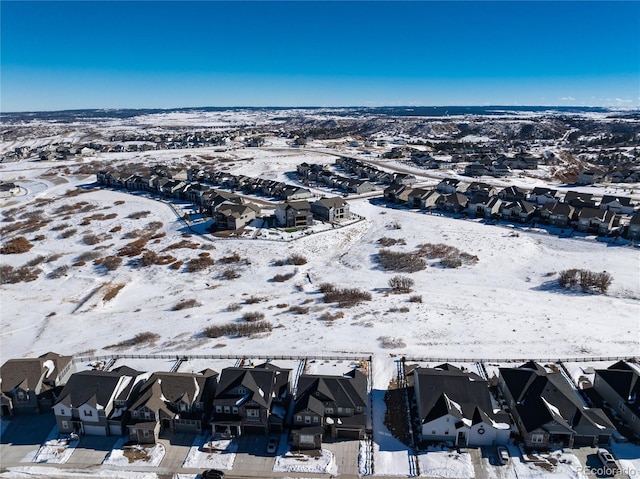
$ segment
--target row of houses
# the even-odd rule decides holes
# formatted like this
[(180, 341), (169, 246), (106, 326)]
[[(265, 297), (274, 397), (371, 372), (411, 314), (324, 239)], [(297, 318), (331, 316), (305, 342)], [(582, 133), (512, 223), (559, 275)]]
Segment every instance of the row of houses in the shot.
[[(418, 433), (420, 441), (446, 441), (458, 446), (481, 446), (506, 443), (515, 436), (525, 447), (538, 449), (604, 445), (609, 443), (616, 429), (603, 409), (590, 407), (559, 370), (550, 369), (532, 361), (517, 367), (499, 369), (494, 397), (490, 391), (490, 384), (477, 374), (445, 364), (432, 368), (415, 368), (409, 373), (416, 400), (417, 419), (420, 425)], [(640, 410), (636, 400), (640, 387), (640, 367), (621, 360), (606, 369), (595, 370), (594, 392), (604, 400), (604, 404), (627, 423), (636, 435), (640, 435)], [(498, 400), (505, 402), (501, 408)]]
[[(126, 436), (133, 442), (154, 443), (162, 432), (201, 433), (209, 429), (216, 436), (231, 437), (247, 434), (265, 435), (290, 430), (293, 446), (300, 448), (320, 448), (323, 441), (340, 438), (362, 439), (368, 433), (367, 418), (369, 404), (367, 376), (359, 369), (352, 369), (341, 375), (300, 374), (294, 390), (292, 370), (269, 363), (225, 368), (219, 374), (209, 368), (199, 372), (142, 372), (123, 366), (110, 370), (89, 370), (76, 372), (73, 358), (50, 352), (39, 357), (9, 360), (0, 368), (2, 417), (53, 412), (60, 433)], [(499, 368), (499, 376), (490, 382), (475, 373), (445, 363), (433, 368), (416, 367), (408, 373), (408, 384), (415, 397), (419, 441), (449, 442), (457, 446), (479, 446), (504, 444), (515, 437), (526, 447), (539, 449), (559, 447), (595, 446), (609, 443), (616, 429), (603, 409), (590, 407), (559, 370), (529, 361), (519, 367)], [(640, 390), (640, 369), (636, 363), (620, 361), (607, 368), (594, 370), (593, 390), (610, 413), (624, 421), (635, 434), (640, 436), (640, 406), (636, 399)]]
[(138, 443), (155, 443), (161, 432), (202, 433), (209, 429), (214, 435), (230, 437), (246, 434), (265, 435), (291, 429), (294, 446), (302, 448), (319, 448), (323, 440), (341, 438), (363, 439), (366, 435), (367, 415), (367, 377), (358, 369), (353, 369), (342, 375), (322, 375), (300, 374), (294, 395), (292, 370), (279, 367), (269, 362), (255, 366), (224, 368), (220, 374), (208, 368), (197, 373), (175, 372), (142, 372), (123, 366), (110, 370), (89, 370), (77, 372), (71, 357), (48, 353), (37, 358), (7, 360), (0, 370), (2, 381), (2, 417), (24, 414), (36, 414), (53, 411), (59, 433), (104, 436), (128, 436), (129, 440)]
[[(180, 180), (167, 176), (164, 170), (157, 170), (149, 175), (119, 173), (102, 170), (97, 173), (98, 184), (110, 187), (149, 192), (171, 199), (177, 199), (194, 203), (202, 213), (214, 218), (219, 229), (238, 230), (261, 216), (261, 209), (257, 204), (245, 201), (243, 197), (228, 191), (219, 190), (198, 181)], [(296, 199), (276, 204), (275, 217), (277, 225), (283, 227), (302, 227), (311, 226), (315, 220), (330, 222), (340, 222), (350, 218), (349, 204), (341, 198), (321, 198), (311, 203), (304, 200), (297, 200), (298, 195), (288, 195)]]
[(438, 210), (453, 213), (525, 223), (535, 221), (561, 228), (574, 227), (579, 231), (604, 235), (609, 234), (626, 223), (627, 227), (622, 233), (630, 239), (640, 239), (640, 215), (629, 197), (606, 195), (599, 200), (589, 193), (569, 191), (563, 195), (555, 189), (539, 187), (528, 190), (515, 186), (499, 189), (487, 183), (479, 182), (466, 183), (457, 179), (445, 178), (434, 188), (413, 188), (407, 185), (395, 184), (384, 189), (384, 196), (387, 201), (415, 208), (430, 210)]

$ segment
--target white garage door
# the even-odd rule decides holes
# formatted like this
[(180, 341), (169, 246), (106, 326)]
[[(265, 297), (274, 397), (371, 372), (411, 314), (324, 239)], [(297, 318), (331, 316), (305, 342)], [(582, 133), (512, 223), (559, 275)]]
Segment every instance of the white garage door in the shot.
[(300, 437), (300, 441), (299, 439), (300, 444), (314, 444), (314, 435), (301, 434)]
[(110, 424), (109, 427), (110, 435), (113, 435), (118, 436), (122, 435), (122, 429), (120, 424)]
[(106, 428), (103, 426), (88, 425), (84, 425), (84, 433), (87, 435), (106, 436)]

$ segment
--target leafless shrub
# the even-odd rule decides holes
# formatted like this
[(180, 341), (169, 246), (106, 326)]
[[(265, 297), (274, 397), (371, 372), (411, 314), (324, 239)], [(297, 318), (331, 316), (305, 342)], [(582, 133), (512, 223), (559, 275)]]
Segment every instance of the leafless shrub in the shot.
[(153, 265), (167, 265), (172, 263), (177, 260), (173, 256), (167, 255), (159, 255), (155, 252), (150, 250), (145, 250), (138, 264), (143, 267), (147, 267)]
[(182, 265), (183, 265), (183, 261), (179, 260), (169, 265), (169, 268), (173, 270), (179, 270)]
[(35, 236), (32, 241), (41, 241), (47, 238), (46, 237), (46, 236), (42, 234)]
[(34, 258), (26, 263), (25, 266), (32, 267), (37, 266), (41, 264), (45, 261), (45, 257), (41, 255), (39, 255)]
[(284, 282), (292, 278), (295, 274), (296, 273), (292, 272), (291, 273), (275, 275), (272, 279), (272, 281), (277, 282)]
[(248, 304), (256, 304), (267, 300), (267, 298), (255, 296), (256, 295), (253, 295), (246, 299), (245, 298), (245, 303)]
[(34, 267), (24, 266), (15, 268), (9, 265), (4, 264), (0, 266), (0, 284), (13, 284), (21, 282), (30, 282), (36, 280), (42, 271), (38, 268)]
[(277, 305), (276, 303), (276, 308), (283, 309), (288, 307), (289, 305), (286, 303), (278, 303)]
[(326, 303), (330, 303), (337, 302), (340, 307), (350, 307), (364, 301), (368, 301), (372, 299), (371, 293), (354, 288), (344, 288), (342, 289), (335, 289), (325, 293), (323, 298)]
[(82, 253), (76, 257), (76, 261), (80, 261), (84, 262), (88, 261), (92, 261), (100, 257), (101, 255), (102, 254), (96, 251), (88, 251)]
[(582, 291), (602, 294), (606, 294), (608, 289), (611, 284), (613, 279), (611, 275), (605, 271), (598, 273), (582, 269), (570, 269), (559, 272), (558, 282), (561, 287), (566, 288), (573, 288), (579, 285)]
[(186, 270), (191, 273), (204, 270), (214, 265), (214, 260), (210, 256), (206, 255), (207, 256), (201, 256), (192, 259), (187, 263)]
[(242, 319), (243, 319), (248, 322), (254, 322), (264, 320), (265, 315), (261, 312), (255, 311), (251, 312), (246, 312), (242, 315)]
[(337, 287), (333, 284), (329, 283), (321, 283), (319, 286), (319, 291), (324, 294), (325, 293), (331, 292), (335, 290), (336, 288)]
[(246, 258), (242, 258), (237, 252), (233, 252), (232, 254), (221, 258), (219, 260), (220, 263), (224, 264), (243, 263), (249, 265), (250, 261)]
[(406, 241), (403, 239), (396, 239), (387, 237), (383, 237), (377, 240), (377, 242), (382, 246), (386, 247), (393, 246), (397, 244), (404, 245), (406, 245)]
[(69, 227), (70, 225), (67, 223), (62, 223), (60, 224), (55, 226), (50, 229), (53, 231), (61, 231)]
[(160, 338), (159, 334), (151, 332), (143, 332), (138, 334), (132, 338), (113, 345), (105, 346), (104, 350), (105, 349), (122, 349), (135, 346), (138, 346), (150, 343), (154, 343)]
[(62, 257), (63, 255), (59, 253), (55, 253), (57, 254), (52, 254), (46, 257), (45, 259), (45, 263), (50, 263), (56, 261)]
[(193, 308), (196, 307), (201, 306), (201, 303), (199, 302), (195, 299), (189, 299), (187, 300), (182, 300), (180, 301), (172, 307), (172, 311), (179, 311), (185, 309)]
[(95, 265), (104, 267), (108, 271), (112, 271), (117, 270), (124, 260), (120, 257), (111, 255), (104, 258), (96, 259), (94, 262)]
[(50, 272), (47, 276), (48, 279), (58, 279), (66, 275), (69, 269), (69, 265), (61, 265)]
[(462, 266), (462, 261), (460, 257), (456, 255), (450, 255), (440, 260), (440, 264), (445, 267), (450, 268), (457, 268)]
[(121, 225), (117, 225), (109, 230), (109, 232), (114, 233), (121, 231), (122, 227)]
[(308, 314), (310, 308), (296, 305), (295, 306), (291, 306), (288, 311), (295, 314)]
[(127, 218), (136, 220), (144, 218), (145, 218), (152, 213), (149, 211), (137, 211), (139, 212), (134, 212), (128, 215)]
[(197, 243), (185, 240), (181, 240), (181, 241), (172, 244), (166, 247), (165, 247), (163, 251), (168, 251), (176, 249), (198, 249), (200, 245)]
[(388, 229), (393, 229), (398, 230), (402, 228), (401, 224), (396, 220), (389, 223), (386, 225)]
[(226, 307), (226, 311), (231, 312), (237, 311), (241, 309), (242, 307), (242, 305), (238, 303), (231, 303)]
[(210, 243), (205, 243), (201, 245), (200, 244), (200, 249), (207, 251), (215, 250), (216, 249), (214, 245)]
[(115, 298), (121, 289), (123, 289), (125, 285), (124, 283), (107, 283), (104, 287), (104, 294), (102, 299), (105, 303)]
[(85, 265), (87, 263), (84, 261), (77, 261), (73, 263), (72, 262), (72, 267), (80, 267)]
[(395, 312), (406, 313), (410, 311), (410, 310), (408, 307), (404, 306), (403, 307), (396, 308), (398, 307), (393, 307), (388, 310), (388, 312)]
[(380, 341), (380, 347), (387, 349), (391, 349), (402, 348), (406, 347), (406, 345), (402, 339), (394, 337), (386, 336), (382, 336), (377, 339)]
[(6, 242), (0, 249), (0, 254), (21, 254), (29, 251), (33, 246), (26, 237), (22, 236), (11, 239)]
[(337, 319), (341, 319), (344, 317), (344, 313), (340, 311), (337, 312), (333, 314), (327, 311), (323, 313), (320, 317), (321, 320), (330, 321), (332, 321)]
[(417, 253), (429, 259), (443, 258), (453, 253), (457, 253), (460, 251), (456, 248), (445, 244), (436, 244), (427, 243), (418, 245)]
[(295, 265), (303, 265), (307, 263), (307, 259), (303, 256), (298, 254), (293, 254), (288, 257), (280, 260), (276, 260), (273, 262), (274, 266)]
[(394, 293), (408, 293), (412, 291), (412, 288), (415, 283), (414, 280), (408, 277), (398, 275), (389, 279), (388, 283), (390, 287)]
[(148, 223), (145, 228), (148, 231), (155, 231), (163, 227), (163, 223), (158, 221), (155, 221)]
[(413, 295), (409, 297), (409, 302), (416, 303), (421, 303), (423, 302), (422, 297), (421, 295)]
[(257, 333), (270, 332), (273, 327), (271, 323), (267, 321), (257, 321), (250, 323), (230, 323), (222, 325), (212, 326), (205, 329), (203, 333), (206, 337), (213, 338), (217, 338), (223, 336), (236, 336), (247, 337)]
[(77, 231), (78, 230), (74, 228), (70, 228), (62, 232), (59, 236), (62, 239), (66, 239), (74, 235)]
[(127, 244), (118, 250), (118, 256), (134, 257), (142, 254), (144, 248), (148, 242), (148, 238), (143, 237)]
[(102, 240), (98, 235), (94, 234), (87, 234), (89, 235), (84, 235), (82, 238), (82, 242), (88, 245), (94, 245), (100, 243)]
[(385, 249), (381, 249), (376, 256), (376, 260), (384, 270), (410, 273), (422, 270), (426, 268), (426, 263), (417, 253), (403, 252), (395, 252)]
[(229, 267), (224, 270), (220, 275), (222, 279), (229, 280), (237, 279), (241, 276), (236, 267)]
[(125, 201), (121, 200), (116, 200), (118, 201), (114, 201), (114, 205), (120, 205), (125, 204)]

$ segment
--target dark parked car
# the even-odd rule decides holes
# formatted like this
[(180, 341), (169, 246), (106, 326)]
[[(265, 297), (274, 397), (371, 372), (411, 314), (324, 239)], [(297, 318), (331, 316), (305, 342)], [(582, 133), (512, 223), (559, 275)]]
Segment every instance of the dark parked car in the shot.
[(210, 470), (205, 470), (201, 475), (202, 479), (224, 479), (224, 473), (221, 471), (213, 469), (208, 469)]

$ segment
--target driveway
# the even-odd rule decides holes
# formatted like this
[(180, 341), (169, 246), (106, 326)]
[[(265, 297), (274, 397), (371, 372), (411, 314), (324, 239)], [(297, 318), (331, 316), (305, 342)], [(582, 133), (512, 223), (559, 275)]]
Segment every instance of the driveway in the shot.
[(359, 445), (360, 441), (356, 440), (340, 440), (333, 442), (322, 442), (322, 448), (330, 451), (334, 454), (336, 463), (339, 475), (347, 475), (358, 476), (359, 471), (358, 467)]
[(35, 454), (55, 426), (55, 419), (52, 413), (45, 413), (37, 415), (29, 415), (15, 416), (10, 422), (0, 439), (0, 455), (2, 466), (19, 463), (24, 459), (28, 462)]
[(197, 436), (195, 434), (179, 433), (164, 433), (160, 435), (158, 442), (164, 445), (165, 449), (165, 455), (160, 464), (160, 467), (171, 469), (180, 469), (194, 441)]
[[(266, 451), (268, 437), (266, 436), (243, 434), (238, 439), (238, 449), (232, 471), (233, 476), (239, 476), (245, 474), (252, 476), (258, 475), (262, 472), (272, 473), (275, 460), (274, 454), (267, 454)], [(286, 436), (280, 436), (280, 443), (286, 440)]]
[(91, 465), (100, 465), (113, 448), (116, 443), (122, 437), (116, 436), (80, 436), (80, 441), (78, 445), (67, 462), (69, 464), (75, 464), (88, 466)]

